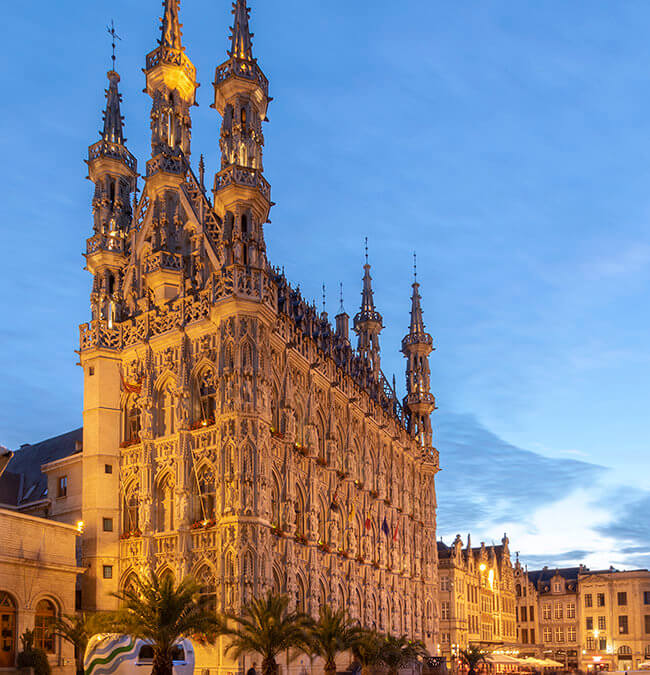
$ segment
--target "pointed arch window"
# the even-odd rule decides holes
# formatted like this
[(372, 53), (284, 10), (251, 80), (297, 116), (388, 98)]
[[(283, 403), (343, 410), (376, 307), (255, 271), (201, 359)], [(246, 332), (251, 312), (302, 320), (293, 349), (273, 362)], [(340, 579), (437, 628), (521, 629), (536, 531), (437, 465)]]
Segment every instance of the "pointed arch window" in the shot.
[(197, 396), (196, 400), (197, 404), (195, 412), (195, 421), (203, 426), (214, 424), (216, 418), (217, 400), (217, 391), (215, 374), (213, 368), (205, 368), (199, 374), (197, 378)]
[(303, 411), (301, 405), (297, 404), (294, 412), (295, 416), (296, 428), (296, 435), (295, 442), (301, 445), (305, 443), (305, 435), (304, 431), (305, 423)]
[(174, 530), (174, 490), (172, 481), (170, 476), (165, 476), (157, 486), (155, 496), (156, 520), (157, 530), (161, 532), (166, 532)]
[(173, 395), (170, 387), (166, 384), (158, 391), (158, 432), (159, 436), (167, 436), (173, 434), (175, 426), (174, 409), (174, 404)]
[(125, 412), (125, 427), (124, 438), (127, 443), (136, 443), (140, 441), (141, 425), (141, 411), (136, 399), (135, 396), (130, 396), (126, 403)]
[(216, 584), (215, 577), (210, 569), (206, 564), (199, 572), (196, 576), (196, 578), (200, 588), (199, 592), (201, 597), (205, 599), (209, 610), (216, 611)]
[(280, 520), (280, 489), (278, 480), (276, 475), (273, 474), (271, 489), (271, 510), (270, 519), (272, 525), (279, 526)]
[(305, 584), (302, 578), (299, 576), (297, 577), (296, 592), (296, 610), (299, 612), (306, 612), (307, 609), (306, 604), (306, 595)]
[(296, 535), (303, 537), (305, 536), (305, 500), (303, 495), (303, 491), (298, 484), (296, 487), (296, 497), (294, 506), (295, 508), (295, 517)]
[(270, 404), (271, 410), (271, 418), (272, 432), (280, 432), (280, 408), (279, 393), (277, 387), (274, 386), (271, 395), (271, 400)]
[(200, 469), (196, 478), (197, 484), (197, 491), (194, 502), (194, 521), (205, 520), (209, 520), (216, 517), (216, 480), (214, 472), (212, 468), (206, 466)]
[(327, 452), (327, 447), (325, 429), (325, 425), (324, 421), (320, 413), (317, 416), (317, 428), (319, 451), (319, 457), (324, 461), (328, 461)]

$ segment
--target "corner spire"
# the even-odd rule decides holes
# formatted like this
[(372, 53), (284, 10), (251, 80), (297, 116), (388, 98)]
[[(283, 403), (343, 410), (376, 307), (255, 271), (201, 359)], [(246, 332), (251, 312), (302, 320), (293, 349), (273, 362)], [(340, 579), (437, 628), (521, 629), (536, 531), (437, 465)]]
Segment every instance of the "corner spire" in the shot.
[(123, 131), (123, 118), (121, 114), (120, 106), (122, 99), (121, 95), (118, 90), (118, 84), (120, 81), (120, 76), (114, 69), (106, 73), (109, 81), (109, 87), (106, 91), (106, 97), (107, 101), (104, 116), (104, 125), (103, 130), (100, 134), (103, 141), (107, 143), (113, 143), (123, 145), (125, 142)]
[(252, 38), (254, 34), (250, 33), (249, 24), (249, 15), (250, 9), (247, 5), (245, 0), (234, 0), (232, 12), (234, 16), (234, 23), (231, 36), (231, 49), (228, 53), (230, 57), (249, 61), (253, 61), (252, 48)]
[(425, 328), (423, 320), (423, 315), (421, 305), (421, 297), (419, 293), (419, 289), (420, 285), (417, 281), (417, 262), (416, 255), (414, 252), (414, 281), (412, 285), (413, 293), (412, 292), (411, 313), (411, 318), (409, 332), (410, 337), (411, 336), (425, 335)]
[(196, 102), (196, 69), (186, 54), (181, 39), (182, 33), (179, 18), (180, 0), (164, 0), (161, 22), (161, 34), (157, 47), (146, 56), (146, 66), (144, 70), (146, 78), (146, 91), (152, 97), (151, 120), (151, 158), (147, 163), (147, 180), (156, 175), (165, 174), (172, 183), (182, 180), (191, 151), (191, 120), (190, 109)]
[(430, 377), (429, 356), (434, 349), (432, 336), (425, 331), (417, 273), (416, 259), (414, 255), (414, 280), (412, 285), (411, 316), (409, 331), (402, 341), (402, 352), (407, 359), (406, 378), (406, 384), (407, 394), (404, 400), (404, 405), (408, 415), (408, 429), (412, 436), (416, 438), (425, 456), (433, 460), (437, 466), (437, 452), (433, 446), (433, 436), (430, 415), (435, 409), (435, 398), (430, 391)]
[(365, 259), (362, 296), (360, 311), (355, 315), (353, 325), (358, 337), (358, 348), (360, 355), (368, 361), (376, 377), (379, 378), (380, 373), (379, 344), (379, 335), (383, 328), (383, 320), (381, 314), (376, 311), (372, 286), (372, 278), (370, 274), (371, 267), (368, 260), (368, 241), (366, 237), (365, 244)]
[(179, 21), (179, 10), (180, 0), (163, 0), (164, 13), (162, 19), (161, 34), (161, 38), (159, 42), (160, 46), (178, 50), (183, 50), (181, 39), (182, 35), (181, 29), (182, 25)]

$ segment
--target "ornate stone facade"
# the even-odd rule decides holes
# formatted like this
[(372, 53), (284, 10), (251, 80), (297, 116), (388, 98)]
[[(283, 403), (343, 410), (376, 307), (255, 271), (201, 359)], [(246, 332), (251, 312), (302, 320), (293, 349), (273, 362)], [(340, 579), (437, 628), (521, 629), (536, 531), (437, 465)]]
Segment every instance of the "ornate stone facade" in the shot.
[[(289, 593), (293, 603), (313, 613), (325, 601), (344, 608), (369, 627), (423, 639), (431, 650), (437, 641), (437, 573), (435, 476), (439, 467), (429, 417), (436, 404), (430, 392), (428, 357), (433, 348), (431, 336), (425, 332), (417, 282), (413, 287), (411, 327), (401, 346), (407, 361), (407, 394), (403, 407), (380, 369), (379, 334), (384, 324), (374, 305), (368, 263), (365, 269), (363, 304), (354, 321), (360, 348), (352, 348), (348, 334), (349, 318), (342, 309), (333, 328), (267, 260), (264, 230), (271, 206), (270, 187), (262, 173), (263, 123), (269, 101), (268, 82), (252, 53), (248, 8), (239, 0), (234, 5), (235, 21), (228, 60), (216, 69), (214, 107), (222, 115), (220, 171), (216, 174), (211, 199), (205, 188), (202, 160), (197, 179), (190, 165), (191, 125), (189, 113), (197, 86), (195, 70), (181, 43), (178, 0), (165, 1), (160, 45), (146, 57), (146, 91), (152, 96), (152, 150), (140, 199), (135, 200), (137, 163), (124, 144), (117, 73), (110, 71), (104, 130), (89, 154), (89, 173), (94, 185), (94, 234), (88, 241), (86, 263), (93, 277), (91, 322), (81, 326), (81, 362), (84, 372), (84, 521), (85, 605), (107, 607), (108, 592), (128, 583), (133, 574), (153, 569), (179, 577), (194, 573), (219, 607), (232, 609), (270, 588)], [(94, 477), (119, 458), (119, 493), (93, 488)], [(120, 569), (113, 579), (104, 579), (100, 571), (110, 564)], [(121, 523), (113, 532), (102, 531), (104, 517)]]
[(511, 562), (508, 537), (504, 535), (501, 545), (487, 546), (482, 542), (480, 547), (472, 548), (469, 534), (465, 549), (459, 534), (451, 546), (438, 542), (441, 611), (440, 615), (441, 653), (451, 659), (470, 644), (480, 645), (489, 650), (517, 649), (516, 600), (513, 567)]

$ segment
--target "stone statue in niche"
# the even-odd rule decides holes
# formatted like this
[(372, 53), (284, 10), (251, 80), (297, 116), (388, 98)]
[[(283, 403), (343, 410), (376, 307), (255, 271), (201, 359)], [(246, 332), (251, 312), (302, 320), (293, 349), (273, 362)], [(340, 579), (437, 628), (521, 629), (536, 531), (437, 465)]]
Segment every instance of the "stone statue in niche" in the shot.
[(386, 498), (386, 476), (384, 468), (382, 463), (377, 479), (377, 490), (379, 497), (383, 499)]
[(308, 424), (305, 430), (305, 444), (308, 449), (310, 455), (314, 455), (318, 454), (319, 445), (318, 434), (316, 429), (313, 424)]
[(191, 410), (190, 393), (186, 388), (182, 387), (176, 390), (176, 420), (178, 428), (181, 431), (188, 430), (190, 426)]
[(364, 534), (362, 537), (362, 555), (365, 560), (370, 560), (372, 555), (372, 545), (370, 535)]
[(317, 540), (319, 536), (319, 519), (317, 513), (312, 509), (308, 514), (308, 526), (307, 528), (309, 539), (313, 541)]
[(358, 541), (354, 526), (349, 527), (348, 543), (348, 547), (351, 554), (356, 556), (357, 554)]
[(283, 408), (282, 413), (282, 428), (284, 432), (284, 436), (287, 441), (291, 443), (295, 442), (296, 434), (296, 423), (294, 411), (288, 408)]
[(283, 530), (291, 534), (292, 534), (295, 529), (295, 510), (292, 500), (285, 500), (283, 503), (281, 521)]
[(334, 515), (331, 522), (330, 527), (330, 543), (332, 547), (340, 547), (340, 525), (338, 521), (338, 516)]
[(145, 396), (138, 397), (138, 405), (140, 409), (140, 435), (142, 439), (152, 439), (154, 435), (154, 418), (153, 409), (149, 397)]

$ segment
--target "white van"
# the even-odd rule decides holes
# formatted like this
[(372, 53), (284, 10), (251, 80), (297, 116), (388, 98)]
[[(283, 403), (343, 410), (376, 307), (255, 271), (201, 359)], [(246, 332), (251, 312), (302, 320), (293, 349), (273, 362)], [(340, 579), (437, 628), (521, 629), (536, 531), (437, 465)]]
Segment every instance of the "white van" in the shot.
[[(86, 650), (84, 660), (84, 675), (147, 675), (151, 670), (153, 662), (153, 648), (149, 642), (125, 635), (115, 634), (99, 634), (90, 638)], [(182, 639), (175, 644), (173, 655), (173, 675), (193, 675), (195, 660), (194, 647), (189, 639)]]

